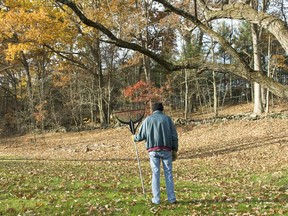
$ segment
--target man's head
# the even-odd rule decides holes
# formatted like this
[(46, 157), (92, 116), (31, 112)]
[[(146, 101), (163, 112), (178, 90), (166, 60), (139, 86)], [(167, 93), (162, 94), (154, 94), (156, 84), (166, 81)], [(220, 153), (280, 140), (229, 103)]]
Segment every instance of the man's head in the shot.
[(153, 104), (152, 107), (153, 112), (157, 110), (162, 111), (163, 111), (164, 108), (162, 103), (161, 102), (157, 102)]

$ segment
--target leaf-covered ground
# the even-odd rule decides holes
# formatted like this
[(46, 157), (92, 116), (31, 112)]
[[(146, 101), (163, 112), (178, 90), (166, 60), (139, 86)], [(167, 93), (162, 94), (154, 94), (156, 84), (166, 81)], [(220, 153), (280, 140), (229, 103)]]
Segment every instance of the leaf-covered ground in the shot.
[[(135, 215), (288, 215), (288, 120), (277, 118), (263, 118), (259, 120), (235, 120), (198, 125), (178, 126), (180, 150), (178, 159), (174, 164), (174, 172), (176, 192), (178, 204), (170, 205), (165, 202), (165, 184), (162, 180), (162, 204), (158, 206), (151, 205), (150, 177), (151, 173), (147, 154), (143, 143), (137, 143), (142, 167), (142, 171), (147, 197), (143, 196), (133, 144), (130, 139), (130, 133), (126, 127), (103, 130), (96, 130), (87, 132), (42, 134), (0, 139), (0, 215)], [(247, 106), (239, 106), (224, 110), (220, 114), (247, 112)], [(287, 105), (281, 107), (281, 112), (287, 113)]]

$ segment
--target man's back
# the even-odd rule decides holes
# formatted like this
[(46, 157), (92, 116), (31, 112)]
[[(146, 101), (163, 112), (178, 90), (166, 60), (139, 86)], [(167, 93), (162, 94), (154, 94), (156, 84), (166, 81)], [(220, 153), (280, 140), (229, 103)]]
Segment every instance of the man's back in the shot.
[(162, 111), (157, 110), (153, 112), (153, 114), (146, 118), (140, 128), (139, 133), (136, 137), (136, 141), (146, 140), (146, 147), (148, 150), (152, 148), (159, 147), (166, 147), (171, 149), (169, 150), (178, 150), (178, 137), (177, 132), (170, 117), (162, 113)]

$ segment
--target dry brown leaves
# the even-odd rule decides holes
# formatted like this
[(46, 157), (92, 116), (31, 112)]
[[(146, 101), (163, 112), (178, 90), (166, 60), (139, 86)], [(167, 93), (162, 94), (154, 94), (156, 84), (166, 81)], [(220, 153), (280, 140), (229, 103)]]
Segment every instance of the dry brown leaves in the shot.
[[(287, 166), (288, 162), (288, 123), (287, 119), (271, 119), (270, 118), (253, 121), (246, 120), (208, 124), (197, 126), (181, 126), (177, 127), (179, 134), (179, 143), (180, 147), (178, 161), (176, 164), (196, 164), (205, 161), (217, 165), (237, 167), (242, 166), (256, 169), (267, 169), (274, 166)], [(135, 150), (133, 144), (130, 139), (131, 134), (126, 127), (120, 127), (111, 129), (82, 132), (64, 133), (56, 133), (29, 135), (13, 138), (4, 138), (0, 139), (0, 156), (12, 156), (35, 159), (87, 160), (120, 160), (135, 159)], [(251, 105), (233, 107), (227, 109), (222, 113), (233, 112), (242, 112), (250, 108)], [(144, 143), (142, 142), (137, 144), (141, 159), (147, 159), (147, 155)]]

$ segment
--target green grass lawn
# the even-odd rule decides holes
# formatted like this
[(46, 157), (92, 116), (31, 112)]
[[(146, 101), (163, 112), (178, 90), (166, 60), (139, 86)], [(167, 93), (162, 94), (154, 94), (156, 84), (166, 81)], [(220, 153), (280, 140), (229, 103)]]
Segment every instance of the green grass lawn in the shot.
[(170, 205), (166, 202), (165, 185), (162, 171), (162, 184), (161, 204), (156, 206), (151, 204), (150, 176), (151, 174), (148, 160), (142, 160), (142, 173), (144, 178), (146, 193), (146, 199), (143, 195), (137, 164), (135, 160), (94, 161), (60, 161), (38, 160), (22, 160), (15, 158), (9, 158), (1, 157), (0, 162), (0, 215), (135, 215), (268, 215), (288, 215), (288, 172), (287, 168), (276, 167), (268, 170), (241, 168), (217, 163), (213, 161), (197, 159), (192, 160), (184, 159), (179, 160), (174, 163), (174, 175), (176, 192), (178, 203), (174, 205)]

